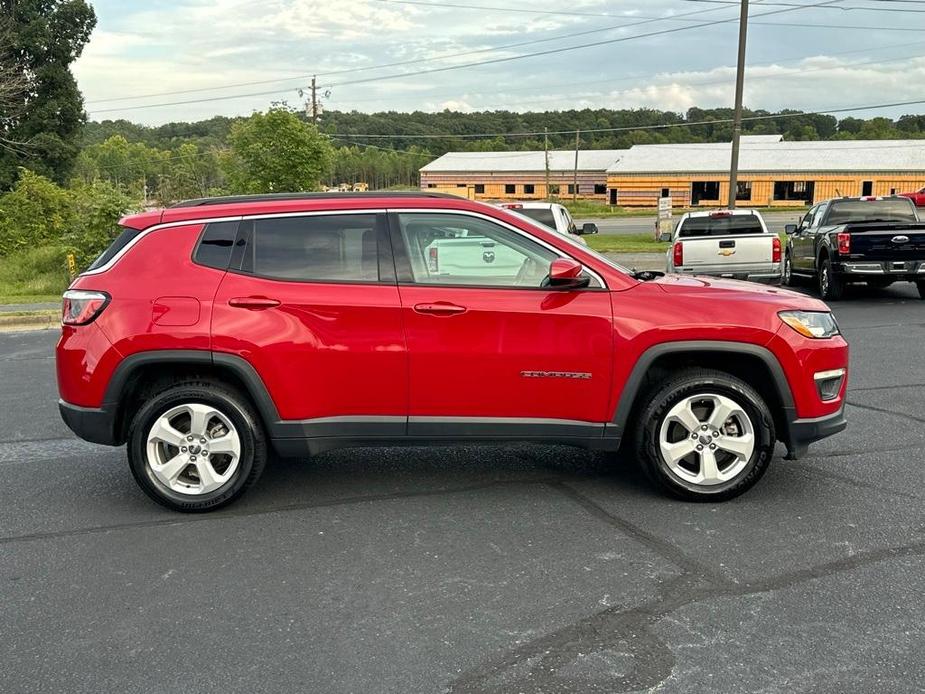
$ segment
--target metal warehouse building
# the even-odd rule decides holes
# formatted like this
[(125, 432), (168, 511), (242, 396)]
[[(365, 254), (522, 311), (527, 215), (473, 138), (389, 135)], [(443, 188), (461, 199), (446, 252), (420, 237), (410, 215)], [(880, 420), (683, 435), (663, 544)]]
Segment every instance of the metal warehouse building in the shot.
[[(546, 181), (546, 153), (542, 151), (514, 151), (510, 152), (449, 152), (419, 169), (422, 189), (455, 193), (481, 199), (503, 200), (508, 199), (526, 200), (547, 198)], [(597, 199), (603, 203), (607, 198), (607, 169), (624, 154), (626, 150), (579, 150), (577, 161), (577, 196), (584, 199)], [(573, 193), (576, 165), (576, 152), (572, 151), (549, 151), (549, 168), (550, 196), (571, 197)]]
[[(804, 205), (838, 196), (885, 195), (918, 189), (925, 185), (925, 140), (784, 141), (780, 135), (743, 136), (741, 142), (737, 199), (742, 206), (787, 206)], [(655, 206), (659, 197), (670, 196), (675, 206), (725, 206), (728, 196), (728, 181), (731, 147), (730, 143), (635, 145), (607, 169), (608, 202), (624, 206)]]
[[(781, 135), (754, 135), (741, 138), (737, 200), (741, 206), (801, 206), (838, 196), (885, 195), (916, 190), (925, 186), (925, 140), (886, 140), (784, 141)], [(581, 150), (578, 159), (578, 197), (626, 207), (655, 207), (659, 197), (671, 197), (674, 206), (726, 206), (731, 143), (636, 145), (627, 150)], [(546, 199), (544, 151), (522, 152), (449, 152), (421, 169), (421, 188), (461, 194), (480, 199)], [(551, 195), (567, 198), (572, 195), (575, 161), (575, 151), (549, 152)]]

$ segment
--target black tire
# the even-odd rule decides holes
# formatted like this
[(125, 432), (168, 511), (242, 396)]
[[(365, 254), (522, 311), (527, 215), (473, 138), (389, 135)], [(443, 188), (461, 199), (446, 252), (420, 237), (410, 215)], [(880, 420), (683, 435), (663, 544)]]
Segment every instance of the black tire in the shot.
[[(267, 460), (267, 442), (260, 420), (247, 399), (235, 390), (219, 382), (198, 380), (174, 384), (149, 394), (132, 418), (128, 434), (127, 452), (130, 469), (136, 481), (145, 493), (156, 502), (175, 511), (195, 513), (216, 510), (236, 500), (260, 478)], [(146, 447), (148, 432), (160, 416), (179, 405), (201, 403), (219, 410), (235, 426), (240, 442), (240, 454), (236, 470), (224, 484), (214, 491), (197, 495), (177, 493), (155, 479), (148, 462)]]
[(784, 265), (782, 270), (781, 285), (791, 287), (797, 286), (797, 279), (792, 272), (792, 257), (789, 249), (784, 258)]
[[(675, 497), (692, 501), (715, 502), (731, 499), (747, 491), (765, 474), (773, 455), (775, 436), (773, 418), (767, 405), (756, 390), (738, 378), (718, 370), (694, 368), (673, 373), (663, 385), (654, 389), (648, 394), (640, 411), (636, 432), (636, 454), (649, 478), (657, 485)], [(669, 467), (661, 452), (660, 439), (662, 425), (673, 407), (686, 398), (701, 394), (716, 394), (730, 398), (746, 413), (754, 429), (755, 443), (753, 452), (740, 472), (725, 482), (711, 486), (695, 484), (678, 476)]]
[(869, 279), (865, 282), (870, 288), (879, 290), (886, 289), (894, 283), (894, 280), (888, 279)]
[(919, 295), (920, 299), (925, 300), (925, 280), (919, 280), (915, 282)]
[(819, 270), (817, 276), (817, 284), (819, 296), (825, 301), (837, 301), (843, 298), (845, 290), (845, 282), (840, 276), (833, 272), (832, 264), (828, 257), (823, 257), (819, 264)]

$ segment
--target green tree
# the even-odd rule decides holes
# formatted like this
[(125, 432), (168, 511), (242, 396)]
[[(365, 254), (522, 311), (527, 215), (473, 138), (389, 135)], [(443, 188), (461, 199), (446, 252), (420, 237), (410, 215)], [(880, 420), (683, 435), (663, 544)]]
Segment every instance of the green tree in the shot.
[(85, 0), (0, 0), (0, 7), (5, 25), (2, 29), (8, 38), (8, 55), (23, 82), (19, 107), (11, 116), (0, 119), (0, 135), (8, 146), (0, 147), (0, 190), (9, 188), (16, 180), (18, 166), (26, 166), (59, 182), (66, 180), (77, 157), (82, 126), (85, 121), (82, 98), (69, 66), (80, 54), (96, 22), (94, 11)]
[(328, 138), (320, 133), (314, 126), (304, 122), (294, 113), (284, 107), (273, 107), (265, 113), (255, 113), (249, 118), (232, 126), (229, 136), (230, 154), (224, 161), (230, 191), (237, 193), (294, 192), (318, 189), (322, 180), (328, 177), (333, 167), (333, 148)]
[(0, 196), (0, 256), (16, 251), (44, 245), (62, 245), (64, 237), (73, 227), (75, 213), (70, 194), (46, 178), (21, 168), (19, 178), (13, 189)]

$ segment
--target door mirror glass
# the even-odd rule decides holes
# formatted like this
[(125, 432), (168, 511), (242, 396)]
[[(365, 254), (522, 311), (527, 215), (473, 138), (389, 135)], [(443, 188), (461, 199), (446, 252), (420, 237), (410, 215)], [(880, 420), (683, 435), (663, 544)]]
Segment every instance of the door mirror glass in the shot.
[(575, 289), (589, 286), (590, 278), (586, 276), (582, 276), (583, 268), (581, 264), (570, 258), (557, 258), (551, 262), (547, 282), (549, 287), (557, 289)]
[(786, 224), (785, 227), (785, 233), (789, 235), (795, 233), (797, 229), (797, 225), (795, 224)]
[(588, 222), (583, 224), (581, 228), (578, 232), (581, 235), (587, 235), (598, 234), (599, 232), (597, 225), (594, 223)]
[(672, 234), (669, 232), (663, 232), (659, 234), (659, 241), (662, 242), (670, 242), (672, 239)]

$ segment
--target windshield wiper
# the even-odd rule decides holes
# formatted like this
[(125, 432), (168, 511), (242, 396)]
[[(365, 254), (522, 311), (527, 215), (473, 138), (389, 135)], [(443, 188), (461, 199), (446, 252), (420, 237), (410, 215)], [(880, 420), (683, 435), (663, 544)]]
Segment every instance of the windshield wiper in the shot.
[(642, 270), (640, 271), (633, 268), (630, 275), (635, 279), (643, 281), (649, 281), (665, 275), (665, 273), (658, 271)]

